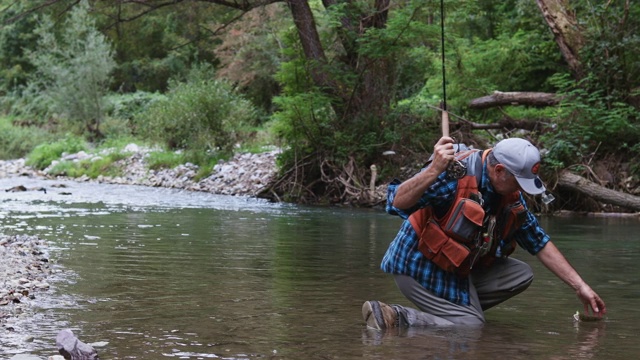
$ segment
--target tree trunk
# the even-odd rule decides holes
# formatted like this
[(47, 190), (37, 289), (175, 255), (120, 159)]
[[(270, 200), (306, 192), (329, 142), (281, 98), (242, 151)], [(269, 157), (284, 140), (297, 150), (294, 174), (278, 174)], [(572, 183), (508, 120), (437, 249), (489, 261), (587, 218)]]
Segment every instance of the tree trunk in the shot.
[(580, 80), (583, 76), (583, 67), (579, 56), (579, 52), (585, 41), (582, 35), (582, 30), (578, 23), (574, 12), (570, 10), (570, 0), (535, 0), (541, 11), (544, 18), (553, 34), (562, 54), (575, 78)]
[(287, 3), (290, 9), (301, 43), (305, 57), (311, 65), (310, 74), (315, 84), (320, 87), (326, 89), (337, 89), (335, 85), (322, 68), (327, 62), (326, 57), (316, 26), (313, 14), (308, 2), (305, 0), (288, 0)]
[(565, 170), (559, 174), (558, 183), (559, 186), (567, 188), (590, 197), (597, 201), (608, 204), (618, 206), (635, 211), (640, 211), (640, 197), (620, 192), (603, 187), (592, 182), (580, 176)]
[(475, 109), (484, 109), (492, 107), (508, 105), (523, 105), (541, 107), (557, 105), (561, 99), (558, 95), (552, 93), (532, 92), (505, 92), (496, 91), (491, 95), (477, 98), (470, 101), (469, 107)]

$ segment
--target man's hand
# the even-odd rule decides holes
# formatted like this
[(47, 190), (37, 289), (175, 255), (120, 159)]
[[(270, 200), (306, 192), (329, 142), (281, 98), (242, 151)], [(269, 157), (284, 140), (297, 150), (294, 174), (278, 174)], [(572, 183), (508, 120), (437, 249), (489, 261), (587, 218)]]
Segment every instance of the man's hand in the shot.
[(454, 140), (449, 137), (441, 137), (434, 147), (433, 159), (431, 165), (438, 174), (438, 175), (446, 170), (449, 165), (455, 158)]
[(433, 184), (441, 173), (445, 171), (449, 165), (455, 158), (455, 150), (453, 144), (454, 142), (452, 138), (442, 136), (434, 147), (433, 157), (428, 167), (401, 184), (398, 188), (393, 204), (396, 207), (400, 209), (407, 209), (415, 205), (429, 186)]
[(604, 302), (587, 284), (583, 284), (582, 286), (577, 289), (576, 294), (584, 306), (584, 313), (588, 315), (590, 314), (589, 307), (592, 311), (592, 315), (600, 317), (606, 313), (606, 306)]

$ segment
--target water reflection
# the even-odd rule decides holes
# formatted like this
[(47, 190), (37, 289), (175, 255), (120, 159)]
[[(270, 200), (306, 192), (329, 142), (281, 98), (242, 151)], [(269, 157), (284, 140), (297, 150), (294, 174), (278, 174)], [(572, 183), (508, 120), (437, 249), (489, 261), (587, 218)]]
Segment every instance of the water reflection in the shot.
[[(364, 300), (377, 299), (408, 305), (391, 278), (379, 270), (380, 260), (399, 227), (398, 220), (377, 210), (326, 209), (275, 205), (249, 201), (244, 209), (238, 199), (208, 198), (201, 200), (177, 192), (121, 187), (116, 199), (129, 198), (124, 203), (92, 194), (94, 202), (36, 203), (11, 197), (2, 204), (12, 203), (0, 218), (4, 230), (36, 233), (50, 240), (62, 273), (47, 302), (39, 303), (38, 317), (21, 329), (36, 339), (30, 343), (0, 340), (0, 357), (24, 350), (44, 356), (52, 355), (57, 331), (68, 326), (85, 342), (105, 341), (109, 343), (98, 351), (104, 359), (214, 358), (233, 359), (257, 358), (286, 359), (495, 359), (497, 353), (509, 359), (626, 359), (636, 357), (640, 348), (635, 341), (640, 315), (640, 309), (633, 306), (640, 295), (637, 260), (640, 246), (635, 239), (640, 222), (629, 219), (542, 218), (555, 243), (607, 303), (609, 314), (604, 322), (575, 324), (570, 316), (581, 306), (569, 288), (548, 272), (535, 259), (519, 249), (515, 256), (533, 265), (536, 280), (526, 292), (487, 312), (488, 324), (481, 328), (398, 329), (384, 333), (366, 330), (359, 311)], [(143, 205), (132, 200), (144, 198)]]
[[(587, 327), (575, 325), (575, 332), (560, 333), (554, 332), (542, 334), (541, 341), (531, 341), (531, 336), (526, 336), (527, 326), (507, 326), (491, 323), (481, 327), (458, 327), (429, 329), (425, 328), (398, 329), (382, 332), (366, 329), (362, 331), (362, 343), (366, 346), (373, 347), (372, 355), (387, 359), (419, 358), (432, 359), (495, 359), (499, 352), (509, 359), (551, 359), (555, 360), (572, 359), (610, 359), (613, 354), (599, 352), (601, 343), (604, 338), (606, 323), (591, 324)], [(520, 341), (524, 335), (527, 341)]]

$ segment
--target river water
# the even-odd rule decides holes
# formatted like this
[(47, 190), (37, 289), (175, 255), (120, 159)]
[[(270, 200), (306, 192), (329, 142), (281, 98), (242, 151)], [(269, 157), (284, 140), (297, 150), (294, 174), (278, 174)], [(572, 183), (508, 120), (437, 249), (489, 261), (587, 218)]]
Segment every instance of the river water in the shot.
[(25, 233), (48, 239), (50, 256), (59, 272), (51, 281), (52, 289), (33, 300), (35, 314), (12, 332), (0, 328), (0, 358), (5, 359), (22, 352), (44, 357), (56, 354), (55, 337), (58, 331), (69, 327), (85, 343), (103, 342), (97, 349), (101, 359), (418, 359), (589, 359), (639, 359), (640, 344), (635, 336), (640, 333), (640, 238), (640, 221), (636, 218), (543, 217), (541, 222), (557, 245), (588, 282), (607, 301), (608, 313), (603, 322), (573, 323), (572, 314), (582, 307), (572, 291), (520, 248), (514, 256), (532, 264), (536, 280), (526, 292), (487, 312), (487, 324), (481, 328), (456, 328), (397, 329), (383, 333), (366, 329), (360, 314), (363, 301), (372, 299), (409, 305), (396, 288), (392, 278), (379, 270), (380, 261), (401, 222), (379, 209), (314, 208), (263, 202), (259, 200), (156, 188), (13, 178), (0, 180), (0, 190), (20, 184), (44, 188), (48, 191), (0, 192), (0, 224), (4, 234)]

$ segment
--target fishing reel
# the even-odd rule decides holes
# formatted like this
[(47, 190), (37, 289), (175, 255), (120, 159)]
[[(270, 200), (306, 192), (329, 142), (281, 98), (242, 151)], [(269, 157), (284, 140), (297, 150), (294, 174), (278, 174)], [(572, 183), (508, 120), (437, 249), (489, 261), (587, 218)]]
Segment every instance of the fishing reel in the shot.
[[(446, 177), (450, 180), (456, 179), (460, 179), (466, 175), (467, 171), (467, 167), (461, 162), (457, 159), (453, 159), (455, 160), (449, 164), (446, 171), (447, 173)], [(461, 144), (457, 143), (458, 144), (454, 144), (455, 154), (459, 153), (461, 149)], [(465, 150), (467, 148), (463, 145), (462, 146)]]
[(446, 177), (451, 180), (454, 179), (460, 179), (466, 175), (467, 171), (467, 167), (458, 160), (454, 160), (453, 162), (448, 165), (446, 172), (447, 172)]

